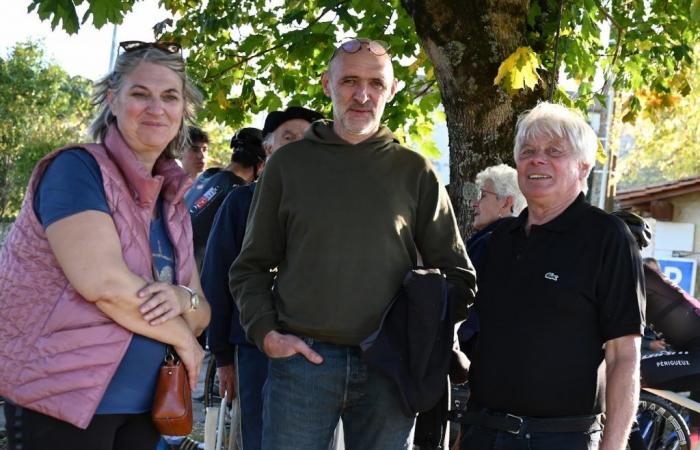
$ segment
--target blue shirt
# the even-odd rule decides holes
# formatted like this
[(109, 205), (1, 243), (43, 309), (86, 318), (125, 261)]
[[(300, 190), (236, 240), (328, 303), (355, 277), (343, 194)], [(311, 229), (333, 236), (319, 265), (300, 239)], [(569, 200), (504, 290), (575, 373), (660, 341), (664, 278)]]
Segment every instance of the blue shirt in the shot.
[[(72, 149), (61, 153), (51, 162), (43, 175), (34, 198), (33, 207), (44, 228), (61, 219), (90, 209), (110, 214), (99, 166), (94, 158), (87, 151), (80, 149)], [(97, 409), (97, 414), (136, 413), (146, 412), (151, 409), (158, 369), (164, 357), (166, 344), (135, 334)], [(161, 281), (174, 282), (174, 255), (173, 248), (162, 219), (162, 213), (159, 218), (152, 221), (150, 228), (150, 240), (153, 256), (155, 278)], [(161, 208), (160, 198), (157, 207)]]

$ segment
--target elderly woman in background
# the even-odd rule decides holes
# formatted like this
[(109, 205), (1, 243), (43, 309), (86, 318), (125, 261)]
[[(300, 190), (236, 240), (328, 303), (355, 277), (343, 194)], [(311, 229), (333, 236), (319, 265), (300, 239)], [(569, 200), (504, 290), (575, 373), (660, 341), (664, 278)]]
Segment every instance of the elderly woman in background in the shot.
[[(476, 175), (475, 183), (479, 191), (476, 199), (472, 205), (474, 212), (474, 218), (472, 226), (477, 232), (468, 239), (466, 243), (469, 257), (477, 271), (477, 278), (482, 265), (482, 255), (491, 235), (496, 227), (503, 222), (505, 218), (517, 216), (525, 206), (525, 200), (518, 186), (516, 169), (504, 164), (487, 167)], [(459, 333), (460, 344), (463, 351), (470, 357), (475, 341), (474, 337), (478, 330), (478, 320), (473, 308), (467, 320), (460, 328)]]
[[(508, 218), (519, 215), (525, 205), (525, 200), (518, 186), (516, 170), (507, 164), (501, 164), (488, 167), (476, 175), (475, 184), (479, 190), (476, 198), (472, 205), (474, 212), (472, 227), (476, 232), (466, 242), (468, 254), (477, 272), (477, 288), (479, 274), (482, 269), (482, 255), (494, 230)], [(472, 307), (467, 320), (459, 327), (458, 334), (461, 350), (471, 359), (476, 344), (479, 327), (479, 323), (476, 308)]]
[(209, 322), (210, 310), (203, 296), (193, 257), (191, 224), (183, 196), (191, 182), (173, 159), (187, 143), (186, 128), (201, 97), (187, 79), (179, 45), (172, 43), (146, 43), (130, 41), (123, 44), (113, 72), (97, 83), (94, 102), (100, 110), (90, 129), (98, 144), (72, 145), (52, 152), (36, 165), (21, 212), (8, 236), (0, 257), (0, 394), (8, 400), (5, 409), (10, 449), (154, 449), (159, 437), (150, 417), (157, 373), (169, 343), (175, 350), (186, 367), (190, 383), (194, 388), (204, 352), (195, 339)]
[(477, 232), (467, 240), (467, 248), (470, 259), (474, 264), (478, 275), (479, 263), (483, 250), (487, 243), (491, 234), (503, 218), (517, 216), (525, 206), (525, 200), (518, 186), (517, 173), (515, 169), (505, 164), (500, 164), (488, 167), (477, 174), (475, 182), (479, 191), (477, 198), (472, 205), (474, 210), (474, 218), (472, 226)]

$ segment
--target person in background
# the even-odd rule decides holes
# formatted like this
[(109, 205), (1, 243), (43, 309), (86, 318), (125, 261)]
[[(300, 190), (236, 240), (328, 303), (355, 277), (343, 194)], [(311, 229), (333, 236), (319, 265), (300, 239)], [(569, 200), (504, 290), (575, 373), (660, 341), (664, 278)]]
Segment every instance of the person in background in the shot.
[[(525, 206), (525, 200), (518, 186), (516, 170), (505, 163), (488, 167), (477, 174), (475, 181), (478, 192), (476, 199), (472, 204), (474, 211), (474, 218), (471, 226), (476, 232), (466, 242), (468, 255), (477, 272), (477, 287), (479, 273), (481, 269), (484, 251), (494, 230), (505, 218), (517, 216)], [(475, 307), (472, 306), (468, 319), (459, 327), (458, 334), (461, 350), (471, 359), (477, 339), (479, 325)], [(455, 443), (456, 449), (460, 443)]]
[[(482, 263), (484, 251), (495, 228), (502, 222), (504, 218), (517, 216), (525, 206), (525, 200), (518, 186), (516, 169), (504, 164), (488, 167), (477, 174), (475, 181), (478, 191), (477, 197), (473, 203), (474, 215), (472, 227), (476, 232), (466, 241), (467, 251), (470, 259), (474, 265), (478, 276)], [(474, 336), (478, 331), (478, 319), (476, 314), (470, 314), (467, 320), (459, 329), (460, 346), (467, 356), (471, 356), (475, 342)]]
[[(700, 302), (684, 291), (663, 274), (657, 260), (652, 257), (643, 257), (646, 294), (646, 313), (647, 325), (642, 343), (641, 382), (644, 387), (676, 391), (690, 391), (690, 400), (700, 401)], [(625, 222), (641, 250), (650, 244), (652, 236), (651, 228), (642, 217), (628, 210), (617, 210), (612, 213)], [(690, 433), (690, 448), (695, 448), (700, 438), (700, 417), (693, 411), (688, 411), (688, 425)], [(630, 442), (642, 439), (636, 426), (630, 436)]]
[(475, 181), (478, 191), (477, 197), (472, 206), (474, 210), (473, 229), (478, 231), (467, 240), (467, 250), (470, 258), (476, 269), (478, 275), (480, 261), (484, 250), (493, 231), (503, 218), (518, 216), (526, 205), (525, 200), (518, 186), (517, 173), (515, 169), (505, 164), (500, 164), (488, 167), (477, 174)]
[(389, 129), (380, 125), (385, 105), (392, 100), (398, 88), (386, 42), (356, 37), (337, 46), (321, 81), (325, 92), (332, 100), (334, 121), (315, 121), (301, 140), (284, 146), (271, 156), (255, 191), (242, 249), (229, 271), (231, 292), (240, 312), (240, 321), (249, 339), (270, 358), (269, 371), (263, 394), (263, 449), (326, 449), (341, 417), (347, 450), (386, 450), (412, 447), (416, 416), (403, 413), (399, 391), (391, 379), (366, 365), (358, 345), (379, 327), (383, 313), (399, 289), (407, 272), (417, 265), (419, 253), (426, 267), (440, 267), (450, 290), (450, 301), (462, 321), (474, 294), (475, 276), (459, 233), (449, 199), (432, 165), (423, 156), (400, 145)]
[(201, 269), (202, 261), (208, 237), (216, 214), (225, 197), (235, 186), (247, 184), (256, 180), (263, 167), (266, 158), (261, 139), (261, 130), (254, 128), (242, 128), (232, 138), (230, 144), (232, 151), (230, 164), (223, 168), (211, 168), (206, 170), (196, 181), (185, 197), (191, 217), (194, 239), (194, 249), (197, 266)]
[[(658, 352), (666, 350), (668, 346), (664, 338), (658, 334), (647, 324), (642, 341), (642, 354)], [(657, 260), (652, 257), (644, 257), (643, 261), (645, 273), (645, 280), (649, 280), (650, 277), (649, 270), (662, 274), (660, 266)], [(647, 309), (650, 309), (650, 294), (647, 286)], [(655, 274), (650, 276), (655, 279)], [(649, 322), (649, 318), (647, 315), (647, 319)]]
[(205, 164), (205, 154), (208, 149), (209, 139), (208, 134), (198, 127), (194, 126), (188, 126), (189, 144), (184, 150), (181, 158), (182, 168), (187, 174), (191, 180), (195, 180), (200, 173), (204, 170)]
[[(246, 223), (256, 183), (234, 188), (221, 205), (215, 219), (207, 245), (202, 270), (202, 285), (207, 297), (211, 301), (213, 318), (208, 331), (208, 345), (216, 360), (221, 397), (228, 393), (229, 398), (238, 395), (241, 412), (241, 432), (243, 449), (248, 450), (260, 449), (262, 440), (262, 389), (267, 376), (268, 358), (246, 339), (239, 320), (239, 313), (228, 286), (229, 281), (228, 270), (240, 251), (246, 228)], [(267, 115), (263, 130), (263, 144), (269, 156), (282, 146), (301, 138), (312, 122), (324, 118), (320, 113), (302, 107), (294, 106), (282, 111), (274, 111)]]
[(123, 41), (113, 71), (97, 83), (93, 102), (100, 110), (90, 129), (97, 144), (70, 145), (51, 153), (36, 164), (23, 206), (0, 254), (0, 394), (8, 400), (4, 408), (10, 450), (60, 448), (66, 450), (154, 450), (159, 437), (150, 415), (158, 372), (168, 345), (172, 345), (186, 368), (190, 385), (194, 388), (204, 352), (195, 338), (207, 325), (210, 314), (193, 260), (191, 228), (183, 195), (192, 183), (173, 160), (187, 144), (186, 124), (194, 118), (194, 108), (202, 97), (188, 80), (178, 43)]
[[(640, 343), (644, 325), (645, 298), (641, 259), (637, 246), (624, 223), (620, 219), (586, 203), (587, 178), (594, 164), (598, 141), (594, 132), (581, 115), (561, 105), (544, 102), (518, 118), (514, 151), (519, 187), (527, 202), (527, 209), (516, 218), (511, 218), (496, 227), (485, 250), (479, 274), (476, 308), (480, 323), (479, 335), (470, 370), (470, 397), (463, 421), (467, 424), (462, 441), (462, 449), (562, 450), (623, 450), (636, 412), (639, 389)], [(606, 411), (605, 429), (601, 433), (600, 412)], [(605, 361), (606, 371), (598, 370)]]

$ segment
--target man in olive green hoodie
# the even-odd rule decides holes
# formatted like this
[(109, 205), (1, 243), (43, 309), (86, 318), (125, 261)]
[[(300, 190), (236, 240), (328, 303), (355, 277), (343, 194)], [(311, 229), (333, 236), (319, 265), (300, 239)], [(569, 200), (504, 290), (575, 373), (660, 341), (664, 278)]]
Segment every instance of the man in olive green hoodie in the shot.
[(365, 39), (352, 39), (338, 46), (322, 79), (324, 91), (332, 99), (334, 120), (314, 122), (302, 140), (285, 146), (270, 157), (255, 193), (242, 251), (230, 269), (230, 288), (240, 311), (242, 324), (248, 336), (271, 360), (264, 392), (263, 424), (263, 449), (325, 449), (340, 417), (343, 421), (346, 449), (385, 450), (411, 448), (415, 418), (403, 415), (397, 389), (388, 378), (365, 365), (358, 344), (379, 327), (383, 311), (399, 289), (406, 273), (422, 258), (423, 265), (442, 269), (451, 285), (451, 299), (459, 305), (465, 318), (475, 290), (475, 275), (459, 233), (448, 196), (431, 164), (421, 155), (401, 146), (390, 131), (379, 124), (386, 104), (396, 93), (397, 85), (386, 43)]

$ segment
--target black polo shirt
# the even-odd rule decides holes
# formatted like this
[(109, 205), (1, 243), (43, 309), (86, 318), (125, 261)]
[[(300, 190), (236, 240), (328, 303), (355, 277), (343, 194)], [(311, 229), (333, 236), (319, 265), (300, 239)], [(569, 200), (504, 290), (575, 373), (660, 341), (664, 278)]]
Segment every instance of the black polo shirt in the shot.
[(582, 194), (562, 214), (546, 224), (532, 226), (528, 236), (525, 232), (527, 209), (517, 218), (509, 220), (495, 230), (485, 254), (484, 270), (479, 273), (476, 306), (481, 326), (478, 344), (471, 368), (472, 399), (481, 406), (502, 412), (535, 417), (587, 415), (600, 412), (602, 401), (599, 397), (606, 377), (599, 367), (604, 358), (603, 343), (621, 336), (642, 334), (644, 317), (644, 281), (639, 251), (626, 225), (619, 219), (587, 204)]

